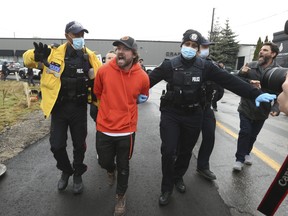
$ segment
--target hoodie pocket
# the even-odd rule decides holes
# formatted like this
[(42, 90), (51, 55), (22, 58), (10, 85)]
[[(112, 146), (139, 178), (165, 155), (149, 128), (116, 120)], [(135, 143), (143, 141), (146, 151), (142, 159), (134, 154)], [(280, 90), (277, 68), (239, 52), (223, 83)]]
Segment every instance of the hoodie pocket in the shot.
[(127, 111), (115, 110), (114, 111), (113, 109), (108, 112), (104, 114), (103, 119), (105, 126), (111, 130), (118, 131), (118, 130), (122, 130), (128, 127), (129, 127), (131, 119), (129, 114)]

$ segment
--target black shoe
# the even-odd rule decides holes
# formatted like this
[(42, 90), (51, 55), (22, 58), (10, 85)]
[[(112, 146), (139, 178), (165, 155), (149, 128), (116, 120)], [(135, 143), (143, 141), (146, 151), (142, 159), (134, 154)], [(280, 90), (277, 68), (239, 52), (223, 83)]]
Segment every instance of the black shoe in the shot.
[(58, 190), (65, 190), (68, 184), (68, 182), (70, 175), (66, 173), (62, 172), (62, 174), (60, 180), (58, 182)]
[(159, 198), (159, 205), (164, 206), (168, 204), (170, 199), (171, 193), (172, 192), (164, 192), (163, 194), (162, 192)]
[(175, 186), (178, 192), (183, 193), (187, 192), (186, 191), (186, 187), (182, 179), (180, 180), (178, 180), (175, 184)]
[(74, 174), (73, 179), (73, 190), (74, 194), (80, 194), (82, 193), (84, 188), (82, 180), (82, 177), (80, 176), (75, 176)]
[(200, 175), (209, 180), (216, 180), (216, 176), (213, 172), (208, 169), (202, 169), (204, 170), (200, 169), (197, 169), (197, 171)]

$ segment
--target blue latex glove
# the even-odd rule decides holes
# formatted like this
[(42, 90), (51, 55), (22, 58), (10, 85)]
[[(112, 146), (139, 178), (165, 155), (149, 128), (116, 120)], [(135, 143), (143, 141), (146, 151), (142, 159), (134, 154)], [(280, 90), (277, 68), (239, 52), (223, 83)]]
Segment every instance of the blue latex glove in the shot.
[(141, 94), (139, 94), (137, 100), (137, 104), (140, 104), (146, 102), (148, 98), (148, 96)]
[(260, 95), (255, 99), (256, 107), (259, 107), (260, 106), (260, 102), (269, 102), (275, 99), (276, 99), (276, 95), (274, 94), (264, 93)]

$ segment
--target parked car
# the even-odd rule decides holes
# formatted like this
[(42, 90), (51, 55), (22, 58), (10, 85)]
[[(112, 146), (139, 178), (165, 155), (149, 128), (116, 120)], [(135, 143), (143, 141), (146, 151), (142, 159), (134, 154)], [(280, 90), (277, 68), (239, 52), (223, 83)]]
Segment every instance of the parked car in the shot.
[[(27, 67), (23, 67), (19, 69), (19, 76), (23, 79), (27, 78), (28, 67), (27, 69)], [(33, 67), (33, 71), (34, 77), (40, 79), (42, 74), (42, 70), (34, 68)]]
[(8, 62), (9, 67), (8, 65), (9, 73), (11, 73), (15, 74), (15, 72), (19, 72), (20, 66), (21, 66), (20, 63), (16, 62)]

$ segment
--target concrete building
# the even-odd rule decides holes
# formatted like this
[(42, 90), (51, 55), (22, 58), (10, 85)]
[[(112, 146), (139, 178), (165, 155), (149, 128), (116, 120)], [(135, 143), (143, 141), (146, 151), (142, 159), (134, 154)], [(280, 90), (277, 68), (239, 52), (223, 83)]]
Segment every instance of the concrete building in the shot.
[[(155, 41), (137, 40), (139, 56), (144, 59), (144, 65), (158, 65), (166, 58), (171, 58), (179, 54), (181, 41)], [(28, 49), (34, 48), (33, 42), (49, 44), (56, 43), (61, 44), (67, 41), (65, 39), (37, 38), (0, 38), (0, 59), (5, 59), (16, 62), (23, 63), (22, 54)], [(107, 52), (113, 49), (112, 42), (113, 44), (114, 39), (85, 39), (86, 46), (92, 50), (97, 54), (100, 54), (101, 56), (105, 56)], [(243, 64), (252, 60), (255, 48), (255, 45), (240, 45), (240, 48), (236, 65), (235, 64), (235, 69), (240, 69), (243, 65)]]
[(236, 63), (236, 70), (238, 70), (244, 65), (249, 62), (251, 62), (254, 56), (255, 48), (256, 50), (256, 45), (242, 44), (239, 49), (238, 56)]

